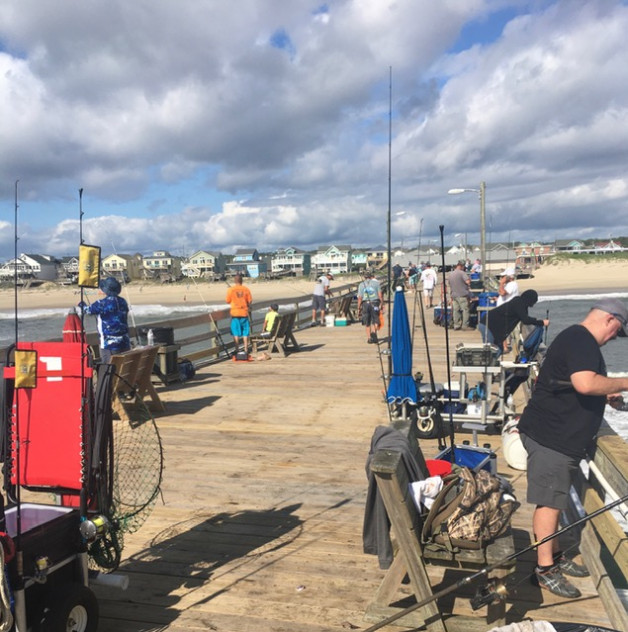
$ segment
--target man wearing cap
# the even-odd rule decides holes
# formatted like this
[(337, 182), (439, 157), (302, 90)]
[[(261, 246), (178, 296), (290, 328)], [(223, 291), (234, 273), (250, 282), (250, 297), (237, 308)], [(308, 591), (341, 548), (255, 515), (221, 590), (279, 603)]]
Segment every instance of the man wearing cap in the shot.
[(87, 314), (98, 315), (97, 324), (100, 341), (100, 359), (102, 363), (109, 363), (112, 355), (130, 350), (130, 342), (128, 324), (128, 316), (129, 308), (125, 299), (119, 296), (121, 289), (119, 281), (113, 277), (106, 277), (100, 281), (99, 286), (100, 290), (105, 296), (89, 305), (82, 302), (78, 306)]
[(516, 272), (514, 268), (506, 268), (501, 275), (498, 291), (499, 295), (496, 302), (496, 306), (499, 306), (504, 303), (519, 295), (519, 287), (516, 278)]
[[(567, 507), (570, 487), (576, 475), (580, 461), (593, 441), (600, 427), (606, 402), (613, 404), (623, 401), (619, 393), (628, 389), (628, 378), (610, 378), (606, 376), (606, 369), (600, 347), (618, 336), (625, 337), (628, 311), (623, 302), (613, 298), (605, 298), (596, 303), (580, 324), (571, 326), (559, 333), (548, 349), (535, 388), (518, 424), (521, 440), (527, 452), (528, 502), (536, 506), (533, 517), (534, 536), (537, 542), (557, 532), (560, 512)], [(578, 598), (582, 593), (564, 576), (583, 577), (589, 574), (585, 567), (577, 564), (561, 552), (557, 537), (537, 547), (537, 565), (533, 579), (542, 587), (557, 595), (568, 598)]]
[(312, 302), (312, 326), (317, 325), (317, 312), (320, 312), (320, 324), (325, 327), (326, 297), (332, 295), (330, 288), (330, 281), (333, 280), (333, 276), (329, 270), (327, 273), (319, 277), (316, 282), (313, 293)]
[(469, 324), (469, 308), (470, 286), (470, 280), (464, 269), (466, 263), (460, 259), (457, 264), (455, 269), (449, 274), (449, 282), (452, 305), (454, 329), (468, 328)]
[(381, 288), (379, 281), (373, 278), (372, 272), (369, 270), (364, 271), (364, 280), (359, 284), (357, 293), (358, 301), (358, 312), (361, 316), (361, 321), (366, 329), (367, 343), (372, 344), (378, 344), (377, 332), (379, 328), (380, 318), (380, 310), (383, 310), (383, 300)]

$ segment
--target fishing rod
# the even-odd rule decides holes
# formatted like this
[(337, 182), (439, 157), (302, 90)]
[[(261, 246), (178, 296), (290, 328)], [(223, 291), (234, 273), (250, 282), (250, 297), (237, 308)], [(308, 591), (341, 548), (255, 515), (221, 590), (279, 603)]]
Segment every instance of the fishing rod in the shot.
[(196, 281), (195, 277), (191, 277), (195, 286), (204, 305), (207, 310), (207, 313), (210, 321), (214, 327), (215, 332), (222, 349), (225, 353), (227, 358), (232, 358), (231, 354), (226, 345), (223, 339), (219, 328), (206, 301), (205, 300)]
[[(422, 301), (420, 303), (421, 322), (424, 334), (424, 338), (426, 353), (426, 357), (429, 375), (432, 400), (436, 400), (436, 390), (435, 381), (432, 364), (427, 331), (424, 306)], [(446, 448), (442, 443), (442, 439), (441, 435), (442, 429), (442, 419), (440, 419), (440, 414), (438, 414), (440, 428), (438, 429), (438, 433), (439, 450)], [(435, 424), (437, 421), (433, 414), (432, 418)]]
[(431, 388), (433, 397), (435, 396), (436, 390), (435, 385), (435, 381), (431, 359), (428, 336), (426, 326), (426, 322), (424, 308), (422, 301), (420, 304), (421, 321), (424, 334), (424, 339), (426, 351), (426, 356), (427, 362)]
[[(548, 326), (546, 327), (545, 327), (543, 343), (547, 346), (547, 342), (548, 330), (549, 326)], [(549, 315), (550, 313), (549, 306), (546, 310), (546, 320), (550, 321), (549, 320)]]
[[(560, 536), (566, 532), (597, 517), (602, 514), (628, 501), (628, 494), (593, 512), (582, 517), (540, 540), (536, 541), (519, 551), (511, 554), (469, 575), (462, 578), (453, 584), (433, 594), (429, 597), (387, 618), (368, 628), (362, 632), (373, 632), (392, 623), (416, 610), (453, 592), (457, 591), (483, 576), (487, 577), (489, 573), (528, 552)], [(472, 598), (471, 603), (474, 610), (491, 603), (496, 599), (505, 598), (506, 594), (505, 588), (489, 581), (489, 584)]]
[[(421, 244), (422, 232), (423, 218), (420, 218), (420, 223), (418, 244), (417, 249), (417, 262), (415, 268), (417, 272), (417, 277), (414, 284), (415, 292), (415, 298), (413, 306), (413, 321), (412, 326), (411, 341), (414, 346), (415, 321), (416, 311), (416, 303), (418, 298), (420, 301), (418, 286), (420, 278), (421, 268), (420, 258)], [(423, 326), (424, 328), (424, 321)]]
[[(448, 389), (449, 417), (451, 452), (451, 463), (455, 463), (455, 446), (452, 396), (451, 379), (450, 356), (449, 333), (449, 317), (447, 300), (446, 277), (445, 252), (444, 245), (444, 225), (439, 225), (440, 235), (443, 286), (443, 306), (445, 314), (445, 318), (444, 322), (445, 328), (445, 342)], [(451, 317), (453, 323), (453, 306), (452, 304)]]
[[(25, 586), (24, 579), (24, 566), (22, 544), (21, 471), (21, 441), (19, 420), (20, 416), (20, 398), (17, 390), (14, 394), (14, 418), (15, 422), (13, 439), (14, 443), (15, 463), (14, 473), (15, 477), (15, 485), (14, 492), (16, 507), (16, 521), (15, 552), (17, 581), (13, 591), (15, 602), (15, 612), (18, 619), (17, 629), (26, 628), (26, 623), (18, 613), (24, 611)], [(14, 226), (14, 314), (15, 344), (14, 357), (17, 377), (17, 362), (19, 334), (18, 311), (18, 210), (18, 186), (19, 180), (15, 180)], [(5, 449), (11, 454), (10, 441), (5, 441)], [(8, 463), (6, 457), (4, 463)]]

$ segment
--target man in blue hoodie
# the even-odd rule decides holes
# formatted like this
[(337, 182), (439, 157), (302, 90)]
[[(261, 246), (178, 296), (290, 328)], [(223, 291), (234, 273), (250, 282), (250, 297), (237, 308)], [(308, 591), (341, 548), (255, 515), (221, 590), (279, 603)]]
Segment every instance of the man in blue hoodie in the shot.
[(89, 305), (82, 302), (78, 306), (87, 314), (97, 315), (98, 319), (97, 325), (100, 338), (100, 350), (101, 362), (108, 363), (112, 355), (129, 350), (130, 346), (128, 319), (129, 308), (125, 299), (119, 296), (121, 289), (120, 283), (113, 277), (107, 277), (100, 281), (99, 288), (106, 296)]

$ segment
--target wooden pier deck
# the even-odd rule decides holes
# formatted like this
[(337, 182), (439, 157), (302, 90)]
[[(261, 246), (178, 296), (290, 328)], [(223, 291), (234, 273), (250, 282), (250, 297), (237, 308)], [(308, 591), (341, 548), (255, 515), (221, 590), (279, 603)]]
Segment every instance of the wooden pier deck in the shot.
[[(131, 578), (127, 591), (96, 587), (101, 610), (100, 632), (135, 632), (151, 630), (210, 630), (222, 632), (320, 632), (368, 628), (363, 615), (383, 576), (376, 558), (362, 553), (362, 526), (367, 485), (365, 463), (374, 427), (388, 423), (378, 348), (365, 342), (364, 329), (355, 323), (347, 327), (311, 328), (295, 333), (302, 350), (285, 357), (274, 353), (271, 360), (245, 363), (226, 361), (201, 368), (193, 381), (157, 389), (167, 409), (157, 417), (165, 452), (163, 495), (145, 526), (127, 538), (120, 571)], [(533, 619), (588, 622), (611, 627), (591, 580), (576, 580), (584, 595), (579, 600), (563, 601), (530, 585), (529, 579), (534, 556), (530, 554), (518, 562), (514, 594), (508, 602), (508, 620)], [(525, 473), (509, 469), (502, 457), (500, 436), (480, 437), (480, 443), (489, 442), (497, 450), (499, 470), (515, 484), (522, 506), (515, 515), (514, 527), (518, 549), (530, 543), (531, 508), (525, 504)], [(431, 351), (438, 381), (445, 378), (444, 330), (428, 323)], [(414, 368), (427, 374), (422, 329), (415, 328)], [(461, 340), (478, 340), (479, 333), (451, 332), (451, 349)], [(456, 612), (470, 613), (468, 597), (455, 597)], [(436, 451), (436, 441), (424, 441), (421, 446), (428, 456)], [(412, 295), (407, 296), (412, 316)]]

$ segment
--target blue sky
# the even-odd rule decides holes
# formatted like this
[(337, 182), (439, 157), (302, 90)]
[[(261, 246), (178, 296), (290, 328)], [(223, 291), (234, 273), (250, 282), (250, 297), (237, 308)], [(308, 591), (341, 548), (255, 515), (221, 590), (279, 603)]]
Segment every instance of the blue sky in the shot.
[(61, 0), (52, 7), (33, 0), (4, 0), (0, 10), (0, 262), (13, 255), (14, 180), (19, 179), (18, 251), (64, 255), (76, 252), (78, 241), (78, 189), (83, 188), (84, 238), (108, 251), (149, 253), (160, 248), (184, 255), (200, 248), (228, 252), (251, 244), (265, 251), (291, 245), (307, 249), (329, 243), (373, 245), (385, 242), (388, 195), (388, 92), (390, 67), (393, 79), (392, 194), (394, 243), (417, 241), (422, 218), (422, 239), (436, 239), (441, 222), (450, 243), (465, 232), (470, 243), (479, 241), (478, 200), (472, 195), (447, 196), (450, 187), (478, 188), (480, 180), (487, 183), (487, 214), (493, 240), (603, 237), (628, 235), (626, 163), (628, 124), (628, 48), (625, 44), (628, 9), (622, 1), (428, 0), (331, 0), (325, 3), (302, 0), (240, 0), (234, 3), (208, 3), (204, 0), (111, 2)]

